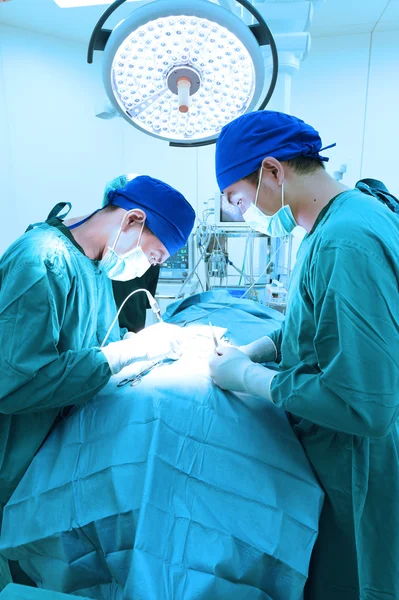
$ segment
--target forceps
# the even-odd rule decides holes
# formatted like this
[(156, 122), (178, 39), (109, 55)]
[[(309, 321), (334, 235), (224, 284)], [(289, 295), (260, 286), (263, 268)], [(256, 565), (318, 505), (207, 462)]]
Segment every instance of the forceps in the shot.
[(217, 351), (217, 349), (219, 345), (219, 343), (217, 339), (215, 334), (214, 329), (210, 320), (208, 322), (211, 330), (212, 338), (214, 343), (215, 349), (215, 353), (219, 355), (219, 354)]
[(211, 322), (210, 320), (208, 321), (211, 332), (211, 333), (215, 348), (215, 352), (218, 346), (218, 342)]
[(130, 386), (133, 387), (139, 384), (144, 376), (150, 372), (155, 368), (165, 361), (163, 359), (154, 362), (132, 377), (126, 378), (117, 383), (117, 387), (124, 387), (130, 383)]

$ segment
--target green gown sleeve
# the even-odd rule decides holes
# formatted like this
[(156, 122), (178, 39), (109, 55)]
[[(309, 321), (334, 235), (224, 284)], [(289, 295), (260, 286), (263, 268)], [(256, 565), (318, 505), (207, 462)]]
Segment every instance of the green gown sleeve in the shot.
[[(0, 413), (9, 414), (35, 412), (51, 408), (83, 403), (89, 400), (107, 384), (111, 375), (108, 363), (99, 348), (71, 349), (61, 353), (58, 349), (63, 315), (68, 298), (69, 280), (62, 270), (50, 270), (44, 263), (19, 265), (7, 275), (1, 286), (0, 295), (0, 370), (1, 374), (0, 389)], [(68, 347), (68, 337), (77, 333), (63, 331), (63, 344)], [(88, 315), (81, 314), (78, 322), (85, 328)]]
[[(317, 366), (303, 362), (289, 369), (280, 371), (272, 382), (271, 391), (273, 402), (296, 415), (321, 426), (345, 433), (367, 437), (382, 437), (388, 434), (399, 413), (399, 314), (398, 265), (381, 251), (333, 243), (320, 248), (313, 271), (309, 275), (309, 293), (313, 294), (314, 318), (316, 325), (316, 334), (313, 342), (318, 362)], [(285, 335), (297, 337), (297, 332), (286, 329)]]

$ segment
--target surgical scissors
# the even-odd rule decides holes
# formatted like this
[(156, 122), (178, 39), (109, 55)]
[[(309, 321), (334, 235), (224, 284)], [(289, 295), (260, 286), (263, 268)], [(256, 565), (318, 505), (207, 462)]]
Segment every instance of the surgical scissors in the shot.
[(117, 387), (124, 387), (130, 383), (130, 386), (133, 387), (139, 384), (144, 376), (150, 372), (155, 368), (164, 362), (164, 359), (154, 362), (132, 377), (126, 378), (117, 383)]

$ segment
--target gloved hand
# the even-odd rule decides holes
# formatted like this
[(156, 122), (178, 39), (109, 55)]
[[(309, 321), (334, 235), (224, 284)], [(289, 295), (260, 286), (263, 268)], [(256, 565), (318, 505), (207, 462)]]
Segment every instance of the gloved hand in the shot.
[(107, 360), (113, 375), (118, 373), (127, 366), (138, 360), (161, 360), (168, 357), (176, 359), (181, 356), (181, 344), (184, 339), (184, 331), (176, 325), (172, 325), (165, 323), (158, 323), (143, 330), (136, 334), (127, 333), (122, 341), (113, 342), (102, 348), (101, 349)]
[(182, 355), (182, 345), (185, 339), (185, 331), (176, 325), (165, 323), (157, 323), (139, 332), (136, 337), (137, 341), (145, 351), (146, 355), (149, 360), (160, 360), (168, 357), (176, 359)]
[(136, 334), (137, 335), (135, 332), (131, 332), (129, 331), (123, 336), (123, 340), (131, 339), (135, 338)]
[(210, 355), (209, 366), (210, 374), (213, 380), (221, 389), (246, 393), (271, 400), (270, 390), (271, 382), (276, 373), (260, 365), (253, 363), (246, 355), (236, 348), (224, 346), (219, 346), (214, 354)]
[(238, 347), (238, 349), (249, 357), (253, 362), (258, 363), (272, 362), (277, 360), (277, 350), (275, 345), (271, 338), (266, 336), (255, 341), (249, 344)]
[(108, 362), (112, 375), (119, 373), (122, 369), (138, 360), (147, 360), (145, 349), (137, 342), (137, 335), (129, 336), (126, 334), (123, 340), (109, 343), (109, 344), (101, 348), (102, 351)]

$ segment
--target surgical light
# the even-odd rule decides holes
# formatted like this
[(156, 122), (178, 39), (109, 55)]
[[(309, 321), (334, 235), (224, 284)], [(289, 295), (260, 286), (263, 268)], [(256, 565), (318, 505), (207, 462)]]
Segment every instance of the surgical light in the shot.
[(108, 97), (115, 110), (131, 124), (148, 134), (181, 146), (196, 146), (214, 142), (223, 126), (244, 113), (255, 109), (259, 103), (264, 86), (265, 69), (257, 27), (262, 29), (264, 43), (270, 43), (274, 60), (273, 78), (265, 103), (270, 99), (277, 77), (277, 53), (272, 35), (258, 12), (245, 0), (239, 1), (251, 12), (259, 17), (260, 25), (251, 28), (231, 12), (206, 0), (155, 0), (135, 10), (111, 32), (100, 28), (108, 18), (125, 0), (117, 0), (104, 14), (94, 29), (89, 45), (88, 62), (92, 62), (94, 49), (104, 49), (103, 80)]

